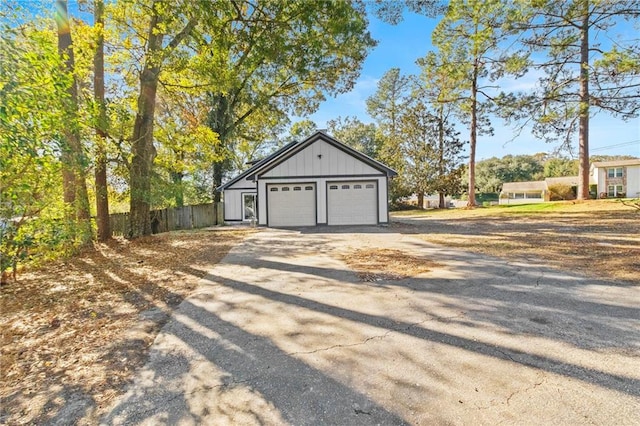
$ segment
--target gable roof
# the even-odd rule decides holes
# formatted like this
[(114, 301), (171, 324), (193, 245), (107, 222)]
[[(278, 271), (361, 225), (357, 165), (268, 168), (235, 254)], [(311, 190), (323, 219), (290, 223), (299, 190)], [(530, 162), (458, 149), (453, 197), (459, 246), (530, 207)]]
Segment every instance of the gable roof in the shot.
[(547, 183), (544, 181), (531, 181), (527, 182), (510, 182), (504, 183), (502, 188), (502, 192), (532, 191), (543, 191), (547, 189)]
[(279, 149), (265, 158), (249, 163), (254, 165), (239, 175), (222, 185), (216, 188), (216, 191), (221, 191), (239, 181), (252, 173), (256, 168), (289, 150), (299, 143), (297, 141), (293, 141)]
[(389, 176), (396, 176), (397, 172), (378, 161), (340, 142), (322, 131), (318, 131), (300, 143), (292, 142), (284, 147), (256, 163), (243, 173), (216, 189), (220, 191), (226, 188), (244, 178), (251, 180), (255, 179), (255, 176), (262, 174), (293, 156), (318, 140), (322, 140), (376, 169)]
[(547, 185), (559, 185), (578, 186), (579, 184), (579, 176), (571, 176), (567, 177), (549, 177), (545, 178)]
[(257, 166), (253, 172), (248, 176), (253, 179), (256, 175), (260, 175), (275, 167), (309, 146), (319, 140), (323, 141), (352, 156), (370, 166), (389, 176), (396, 176), (397, 172), (378, 161), (340, 142), (323, 131), (317, 131), (305, 140), (297, 144), (290, 150), (279, 154), (268, 161)]
[(638, 159), (618, 160), (606, 161), (600, 162), (596, 162), (592, 163), (592, 167), (597, 168), (623, 166), (640, 165), (640, 158), (636, 158)]
[(542, 191), (547, 190), (549, 186), (556, 185), (578, 186), (579, 182), (579, 176), (570, 176), (568, 177), (548, 177), (541, 181), (513, 182), (509, 182), (503, 183), (502, 192), (534, 191)]

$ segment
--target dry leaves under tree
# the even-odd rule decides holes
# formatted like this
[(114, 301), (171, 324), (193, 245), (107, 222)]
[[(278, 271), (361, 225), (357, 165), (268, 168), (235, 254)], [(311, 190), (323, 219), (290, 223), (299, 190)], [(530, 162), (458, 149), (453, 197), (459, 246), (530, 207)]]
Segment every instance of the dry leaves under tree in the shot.
[[(69, 260), (52, 263), (41, 269), (18, 276), (18, 281), (1, 287), (0, 318), (2, 322), (0, 374), (2, 378), (0, 424), (44, 423), (63, 418), (70, 422), (80, 412), (84, 418), (78, 420), (78, 424), (94, 424), (102, 409), (123, 390), (133, 371), (144, 363), (148, 353), (147, 349), (169, 314), (196, 286), (201, 277), (235, 245), (253, 230), (224, 228), (213, 231), (204, 230), (161, 234), (132, 241), (120, 239), (101, 244)], [(65, 411), (75, 408), (77, 412)]]

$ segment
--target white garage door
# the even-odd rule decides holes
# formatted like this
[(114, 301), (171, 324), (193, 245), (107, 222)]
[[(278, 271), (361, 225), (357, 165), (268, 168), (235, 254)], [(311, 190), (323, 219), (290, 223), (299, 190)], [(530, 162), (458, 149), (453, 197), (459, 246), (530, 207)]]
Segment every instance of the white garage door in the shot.
[(335, 225), (378, 224), (377, 182), (373, 181), (366, 181), (364, 182), (332, 182), (327, 185), (328, 217), (328, 225)]
[(267, 191), (268, 225), (276, 227), (311, 226), (316, 226), (316, 197), (315, 184), (273, 184), (267, 185)]

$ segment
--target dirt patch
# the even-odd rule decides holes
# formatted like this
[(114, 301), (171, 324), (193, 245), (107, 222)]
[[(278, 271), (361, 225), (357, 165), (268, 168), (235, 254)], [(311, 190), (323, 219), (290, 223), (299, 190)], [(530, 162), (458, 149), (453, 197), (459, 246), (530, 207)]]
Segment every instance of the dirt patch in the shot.
[(132, 241), (116, 239), (106, 244), (100, 244), (69, 260), (52, 263), (43, 268), (19, 276), (17, 281), (0, 287), (0, 318), (2, 322), (0, 375), (2, 379), (0, 390), (0, 424), (54, 423), (60, 420), (70, 424), (95, 424), (102, 410), (112, 399), (120, 394), (136, 369), (145, 363), (148, 353), (148, 348), (173, 309), (195, 288), (201, 277), (235, 245), (253, 230), (222, 228), (218, 230), (165, 233)]
[(410, 222), (401, 222), (394, 225), (399, 232), (418, 234), (423, 239), (429, 242), (506, 259), (547, 265), (552, 268), (574, 271), (592, 277), (638, 284), (640, 275), (640, 214), (632, 209), (594, 202), (572, 207), (566, 211), (510, 214), (506, 213), (490, 215), (491, 209), (484, 212), (457, 210), (448, 218), (445, 212), (432, 216), (424, 216)]
[(356, 271), (361, 281), (370, 282), (385, 280), (397, 280), (414, 276), (428, 272), (436, 266), (436, 264), (427, 260), (410, 255), (403, 251), (391, 249), (359, 249), (341, 256), (348, 266)]

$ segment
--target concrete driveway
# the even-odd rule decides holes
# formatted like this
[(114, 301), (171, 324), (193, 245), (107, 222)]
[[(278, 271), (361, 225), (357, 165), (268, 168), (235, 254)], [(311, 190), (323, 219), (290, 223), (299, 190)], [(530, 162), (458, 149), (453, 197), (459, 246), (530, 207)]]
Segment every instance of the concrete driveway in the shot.
[[(600, 282), (530, 264), (516, 264), (430, 245), (416, 238), (377, 227), (300, 230), (262, 230), (231, 251), (203, 280), (197, 292), (183, 302), (153, 344), (149, 361), (126, 394), (103, 419), (103, 424), (243, 424), (341, 425), (400, 424), (640, 424), (640, 288)], [(366, 247), (399, 249), (441, 265), (431, 271), (408, 279), (364, 282), (340, 260), (343, 253)]]

